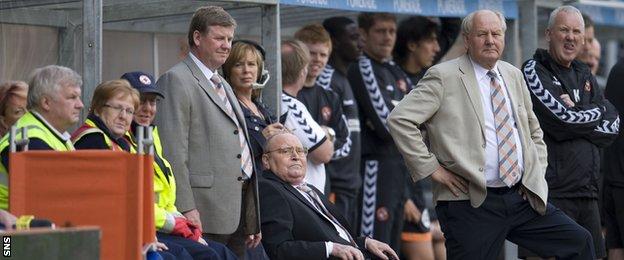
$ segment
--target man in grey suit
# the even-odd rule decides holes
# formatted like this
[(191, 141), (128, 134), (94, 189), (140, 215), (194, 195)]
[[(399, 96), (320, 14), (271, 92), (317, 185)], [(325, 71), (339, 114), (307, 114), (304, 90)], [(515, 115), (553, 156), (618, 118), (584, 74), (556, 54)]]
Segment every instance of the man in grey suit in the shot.
[[(595, 259), (595, 254), (590, 234), (560, 211), (547, 202), (547, 185), (544, 178), (546, 164), (546, 148), (542, 138), (543, 134), (532, 108), (532, 103), (521, 72), (511, 64), (499, 60), (504, 48), (505, 18), (499, 13), (483, 9), (467, 15), (462, 24), (462, 31), (467, 53), (462, 57), (431, 67), (414, 90), (397, 105), (388, 119), (389, 129), (415, 181), (432, 176), (439, 220), (446, 239), (448, 259), (496, 259), (505, 239), (528, 248), (544, 257), (554, 256), (559, 259)], [(424, 143), (420, 128), (426, 128), (429, 142), (428, 148)]]
[(202, 228), (205, 238), (224, 243), (241, 258), (244, 254), (246, 247), (255, 247), (260, 243), (259, 212), (256, 175), (253, 170), (252, 157), (248, 144), (245, 122), (240, 106), (229, 85), (216, 71), (224, 63), (229, 54), (236, 24), (235, 20), (220, 7), (209, 6), (199, 8), (193, 16), (188, 33), (190, 52), (186, 58), (161, 76), (156, 87), (168, 97), (159, 104), (162, 108), (155, 120), (160, 129), (166, 156), (170, 161), (177, 181), (176, 204), (180, 212), (193, 223)]

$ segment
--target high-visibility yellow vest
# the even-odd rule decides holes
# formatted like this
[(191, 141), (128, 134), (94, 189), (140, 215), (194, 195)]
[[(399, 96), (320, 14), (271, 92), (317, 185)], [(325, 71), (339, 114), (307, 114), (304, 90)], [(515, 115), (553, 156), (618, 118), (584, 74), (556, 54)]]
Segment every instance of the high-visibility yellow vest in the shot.
[[(97, 126), (93, 120), (87, 118), (82, 126), (75, 131), (72, 135), (72, 141), (75, 145), (81, 138), (89, 134), (97, 133), (102, 135), (109, 149), (115, 151), (125, 151)], [(137, 153), (133, 146), (130, 146), (130, 153)]]
[[(41, 140), (54, 150), (59, 151), (71, 151), (75, 150), (70, 140), (65, 141), (59, 138), (50, 128), (52, 126), (47, 126), (42, 120), (30, 112), (26, 112), (16, 123), (17, 129), (25, 127), (27, 128), (27, 135), (30, 140), (34, 138)], [(9, 178), (6, 166), (0, 163), (0, 209), (7, 210), (9, 205)], [(9, 147), (9, 133), (0, 139), (0, 151), (3, 151)], [(21, 131), (18, 131), (17, 138), (21, 138)]]
[[(157, 230), (164, 233), (169, 233), (173, 230), (175, 223), (175, 217), (181, 217), (182, 215), (177, 209), (175, 205), (176, 197), (176, 183), (170, 163), (163, 157), (163, 153), (162, 146), (157, 128), (154, 126), (152, 131), (154, 150), (155, 152), (153, 165), (155, 178), (154, 179), (155, 205), (155, 225)], [(135, 151), (137, 143), (131, 133), (127, 132), (126, 137), (132, 144)]]

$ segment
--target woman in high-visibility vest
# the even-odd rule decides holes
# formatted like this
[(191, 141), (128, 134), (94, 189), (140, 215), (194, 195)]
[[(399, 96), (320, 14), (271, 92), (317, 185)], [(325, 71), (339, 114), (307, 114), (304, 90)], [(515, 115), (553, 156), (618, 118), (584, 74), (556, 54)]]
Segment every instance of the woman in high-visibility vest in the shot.
[(137, 126), (151, 126), (154, 146), (154, 161), (153, 165), (154, 171), (155, 213), (155, 222), (158, 241), (169, 247), (173, 245), (182, 246), (195, 259), (236, 259), (235, 255), (222, 244), (216, 242), (204, 240), (200, 229), (185, 218), (183, 214), (178, 211), (175, 205), (176, 197), (176, 184), (171, 165), (163, 156), (163, 149), (157, 127), (152, 124), (157, 111), (157, 103), (159, 99), (164, 98), (163, 94), (157, 90), (152, 76), (143, 72), (130, 72), (123, 75), (121, 79), (126, 79), (140, 94), (140, 103), (135, 113), (131, 126), (131, 131), (126, 133), (126, 138), (135, 149), (137, 144), (135, 139)]
[(134, 114), (139, 105), (139, 93), (125, 80), (112, 80), (101, 83), (96, 88), (91, 103), (90, 112), (84, 124), (73, 133), (71, 138), (76, 149), (106, 149), (131, 152), (135, 152), (131, 144), (124, 138), (125, 134), (130, 128)]

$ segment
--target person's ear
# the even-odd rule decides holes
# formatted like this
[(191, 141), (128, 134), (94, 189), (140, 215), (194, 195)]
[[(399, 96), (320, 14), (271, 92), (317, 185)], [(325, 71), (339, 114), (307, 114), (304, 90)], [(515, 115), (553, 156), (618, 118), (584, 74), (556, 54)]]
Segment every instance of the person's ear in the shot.
[(263, 154), (262, 157), (262, 162), (265, 169), (270, 170), (271, 170), (270, 167), (269, 161), (268, 154)]
[(410, 52), (416, 52), (417, 48), (418, 48), (418, 44), (415, 42), (414, 41), (410, 41), (409, 43), (408, 41), (407, 47)]
[(201, 33), (199, 31), (195, 30), (193, 33), (193, 38), (194, 44), (195, 46), (199, 46), (201, 41)]

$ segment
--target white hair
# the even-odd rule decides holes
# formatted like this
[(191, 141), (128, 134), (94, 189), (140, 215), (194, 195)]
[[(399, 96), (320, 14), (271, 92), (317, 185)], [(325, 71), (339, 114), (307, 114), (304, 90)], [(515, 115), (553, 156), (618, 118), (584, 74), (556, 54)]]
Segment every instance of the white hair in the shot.
[(56, 96), (62, 86), (74, 86), (81, 87), (82, 83), (82, 79), (76, 72), (69, 68), (56, 65), (50, 65), (36, 69), (30, 74), (29, 89), (27, 96), (27, 105), (28, 109), (37, 108), (39, 107), (42, 96)]
[(582, 14), (576, 7), (568, 5), (564, 5), (557, 8), (551, 12), (548, 21), (548, 29), (552, 29), (555, 23), (555, 20), (559, 13), (562, 12), (567, 13), (576, 14), (581, 22), (582, 25), (581, 28), (585, 28), (585, 23)]
[(462, 33), (465, 35), (469, 34), (471, 29), (472, 29), (474, 16), (478, 13), (481, 12), (488, 11), (494, 13), (499, 19), (501, 23), (501, 27), (504, 33), (507, 28), (505, 18), (501, 12), (485, 9), (481, 9), (483, 10), (479, 10), (472, 12), (465, 17), (464, 18), (461, 25)]

